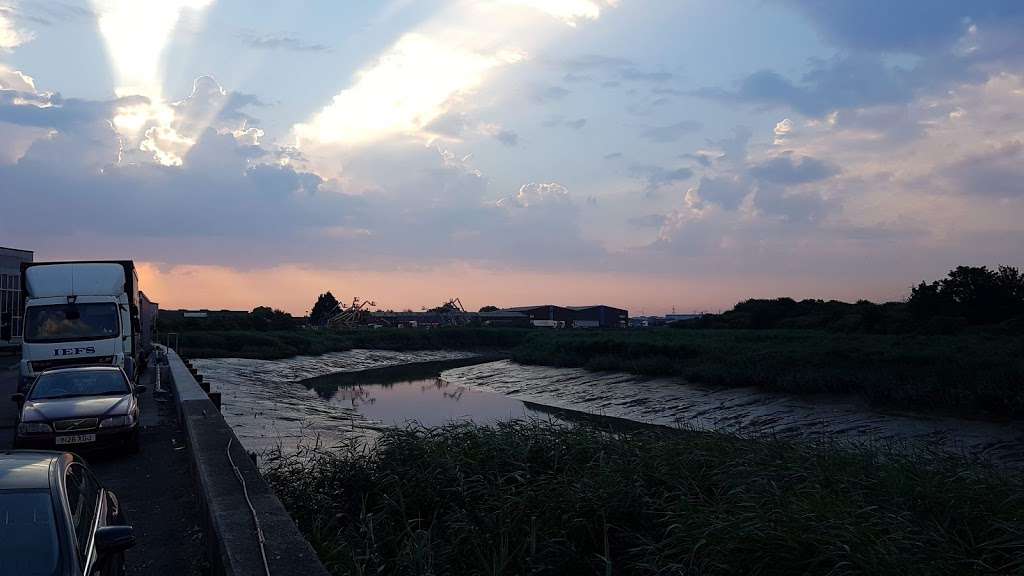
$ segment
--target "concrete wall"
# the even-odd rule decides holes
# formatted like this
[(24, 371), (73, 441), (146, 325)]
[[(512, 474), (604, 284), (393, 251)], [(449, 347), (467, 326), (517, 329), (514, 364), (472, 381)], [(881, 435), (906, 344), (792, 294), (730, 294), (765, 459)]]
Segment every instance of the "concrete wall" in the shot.
[(327, 576), (328, 573), (281, 503), (274, 495), (224, 419), (177, 354), (167, 349), (170, 377), (173, 383), (179, 414), (189, 445), (194, 483), (206, 520), (211, 565), (215, 573), (227, 576), (265, 575), (256, 528), (241, 486), (228, 459), (227, 450), (230, 441), (231, 457), (241, 473), (263, 532), (270, 573), (274, 576)]

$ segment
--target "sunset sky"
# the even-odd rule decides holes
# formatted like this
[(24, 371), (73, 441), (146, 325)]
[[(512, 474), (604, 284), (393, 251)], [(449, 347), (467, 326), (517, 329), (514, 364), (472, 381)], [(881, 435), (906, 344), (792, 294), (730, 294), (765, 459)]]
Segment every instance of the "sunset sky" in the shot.
[(903, 298), (917, 281), (937, 278), (956, 265), (1024, 265), (1024, 3), (1017, 0), (340, 0), (274, 2), (259, 0), (0, 0), (0, 245), (35, 250), (37, 260), (131, 258), (142, 264), (142, 288), (164, 307), (248, 308), (265, 304), (304, 314), (320, 291), (375, 300), (381, 308), (422, 308), (458, 296), (470, 308), (550, 303), (619, 305), (635, 314), (723, 309), (744, 298), (782, 296), (885, 300)]

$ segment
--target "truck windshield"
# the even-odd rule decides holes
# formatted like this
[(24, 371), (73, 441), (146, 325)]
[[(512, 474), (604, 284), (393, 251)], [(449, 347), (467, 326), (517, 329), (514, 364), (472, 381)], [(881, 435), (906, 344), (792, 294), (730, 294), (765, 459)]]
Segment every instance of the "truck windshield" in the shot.
[(81, 304), (64, 304), (33, 306), (27, 307), (25, 315), (24, 341), (33, 343), (44, 342), (60, 342), (102, 339), (117, 336), (119, 332), (118, 306), (113, 303), (83, 303)]

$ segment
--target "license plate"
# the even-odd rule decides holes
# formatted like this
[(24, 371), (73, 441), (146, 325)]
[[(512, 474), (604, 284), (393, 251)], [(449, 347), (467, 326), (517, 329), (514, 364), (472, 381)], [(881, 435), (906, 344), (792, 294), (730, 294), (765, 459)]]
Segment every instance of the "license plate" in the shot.
[(60, 445), (73, 444), (77, 444), (93, 442), (97, 439), (95, 434), (80, 434), (78, 435), (73, 435), (57, 436), (55, 440), (55, 444)]

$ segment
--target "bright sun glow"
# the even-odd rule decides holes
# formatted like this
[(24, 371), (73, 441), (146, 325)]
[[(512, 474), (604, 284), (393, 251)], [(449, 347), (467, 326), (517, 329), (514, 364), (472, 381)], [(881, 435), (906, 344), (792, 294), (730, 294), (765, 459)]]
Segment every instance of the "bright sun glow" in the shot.
[(356, 143), (375, 139), (389, 134), (415, 132), (443, 113), (445, 104), (456, 92), (473, 88), (481, 83), (486, 72), (498, 65), (518, 61), (523, 55), (509, 51), (488, 55), (478, 53), (418, 34), (406, 34), (371, 68), (360, 73), (356, 85), (335, 96), (332, 103), (313, 119), (311, 124), (297, 126), (299, 137), (314, 139), (322, 143), (346, 142)]
[(592, 0), (501, 0), (503, 3), (531, 8), (537, 10), (564, 21), (571, 26), (575, 26), (578, 21), (583, 19), (590, 20), (599, 19), (601, 12), (600, 6)]
[(468, 0), (455, 4), (414, 31), (404, 35), (372, 64), (356, 75), (354, 84), (337, 94), (329, 104), (306, 123), (294, 126), (298, 143), (358, 145), (397, 135), (410, 135), (430, 139), (423, 131), (430, 123), (448, 111), (454, 99), (478, 88), (495, 69), (518, 62), (557, 33), (557, 21), (574, 25), (578, 20), (599, 18), (602, 5), (613, 6), (616, 2), (588, 0)]
[[(122, 135), (135, 139), (148, 125), (147, 138), (140, 149), (153, 153), (154, 159), (163, 164), (181, 164), (181, 155), (160, 148), (160, 141), (188, 144), (189, 139), (173, 133), (174, 112), (164, 101), (162, 90), (163, 72), (161, 57), (184, 10), (200, 10), (211, 4), (213, 0), (92, 0), (98, 15), (98, 24), (116, 80), (115, 93), (120, 97), (139, 95), (149, 98), (150, 104), (139, 104), (119, 109), (113, 121), (115, 127)], [(164, 137), (158, 139), (149, 137), (153, 128)]]

